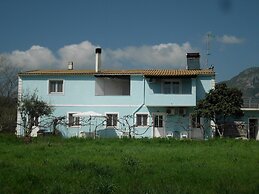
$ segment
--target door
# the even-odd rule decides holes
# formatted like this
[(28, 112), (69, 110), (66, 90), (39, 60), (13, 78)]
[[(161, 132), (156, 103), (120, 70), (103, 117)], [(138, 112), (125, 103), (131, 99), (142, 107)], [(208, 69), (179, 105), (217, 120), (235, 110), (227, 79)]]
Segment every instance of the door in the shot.
[(259, 135), (258, 132), (258, 119), (249, 119), (249, 138), (252, 139), (258, 139), (257, 135), (258, 136)]
[(164, 137), (166, 136), (165, 129), (165, 113), (154, 113), (153, 116), (153, 137)]

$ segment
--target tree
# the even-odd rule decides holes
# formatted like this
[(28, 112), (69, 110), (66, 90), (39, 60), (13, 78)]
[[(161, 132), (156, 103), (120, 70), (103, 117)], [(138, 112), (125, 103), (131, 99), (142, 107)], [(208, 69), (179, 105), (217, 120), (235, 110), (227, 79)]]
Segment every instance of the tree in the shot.
[(0, 131), (10, 131), (15, 129), (16, 118), (17, 114), (17, 83), (17, 76), (18, 68), (12, 65), (11, 64), (5, 56), (1, 55), (0, 56)]
[(243, 115), (241, 108), (243, 104), (242, 93), (241, 91), (235, 88), (228, 88), (226, 84), (222, 83), (224, 84), (220, 84), (216, 85), (215, 89), (210, 90), (210, 91), (203, 100), (200, 100), (195, 108), (195, 113), (199, 116), (206, 118), (214, 122), (216, 131), (220, 137), (223, 137), (225, 124), (227, 119), (231, 117), (239, 117)]
[(45, 124), (42, 118), (41, 123), (39, 120), (40, 117), (47, 117), (51, 115), (53, 111), (53, 108), (37, 96), (36, 92), (32, 93), (34, 94), (25, 94), (27, 95), (21, 97), (21, 99), (18, 103), (18, 110), (20, 113), (22, 121), (21, 125), (25, 130), (25, 136), (29, 136), (31, 133), (34, 125), (35, 126), (40, 126), (40, 124)]

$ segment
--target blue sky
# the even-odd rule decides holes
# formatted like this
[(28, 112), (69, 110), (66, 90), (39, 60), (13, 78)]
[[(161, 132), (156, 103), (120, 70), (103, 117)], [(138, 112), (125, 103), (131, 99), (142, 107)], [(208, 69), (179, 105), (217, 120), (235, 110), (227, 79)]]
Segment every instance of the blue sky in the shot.
[(185, 52), (201, 52), (201, 66), (206, 69), (206, 38), (208, 33), (213, 34), (210, 38), (210, 55), (207, 63), (214, 66), (217, 74), (217, 81), (227, 80), (248, 67), (259, 66), (259, 0), (197, 0), (193, 1), (187, 0), (102, 0), (95, 1), (86, 0), (1, 0), (0, 13), (0, 55), (4, 56), (9, 59), (11, 63), (25, 70), (30, 69), (45, 69), (54, 68), (59, 69), (66, 68), (69, 61), (73, 61), (76, 69), (93, 69), (95, 61), (94, 56), (95, 48), (99, 46), (103, 48), (102, 59), (103, 63), (102, 68), (107, 69), (113, 68), (122, 69), (184, 68), (186, 64)]

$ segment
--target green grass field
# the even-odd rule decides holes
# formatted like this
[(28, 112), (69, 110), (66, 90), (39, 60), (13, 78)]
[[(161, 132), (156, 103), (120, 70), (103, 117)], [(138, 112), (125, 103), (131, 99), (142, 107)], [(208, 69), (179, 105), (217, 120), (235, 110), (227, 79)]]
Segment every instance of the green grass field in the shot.
[(253, 141), (232, 140), (226, 139), (204, 141), (200, 141), (165, 139), (141, 139), (137, 140), (131, 139), (64, 139), (56, 137), (42, 137), (34, 140), (29, 144), (25, 144), (23, 140), (6, 134), (0, 134), (0, 194), (23, 193), (52, 193), (54, 194), (63, 193), (158, 193), (162, 194), (169, 193), (259, 193), (259, 142)]

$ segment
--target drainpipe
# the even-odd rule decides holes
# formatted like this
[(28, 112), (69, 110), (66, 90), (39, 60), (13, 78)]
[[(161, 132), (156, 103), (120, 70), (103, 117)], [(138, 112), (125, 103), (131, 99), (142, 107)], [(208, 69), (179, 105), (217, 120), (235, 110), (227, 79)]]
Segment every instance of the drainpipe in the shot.
[(132, 113), (133, 117), (133, 131), (135, 131), (135, 116), (138, 111), (145, 105), (145, 91), (146, 93), (145, 88), (145, 78), (143, 74), (143, 99), (141, 100), (143, 100), (141, 105)]

